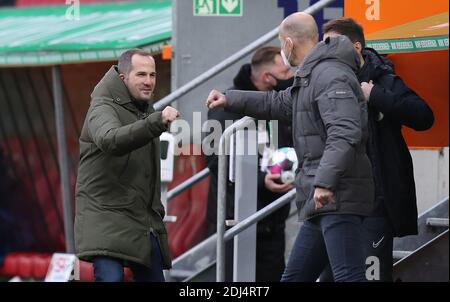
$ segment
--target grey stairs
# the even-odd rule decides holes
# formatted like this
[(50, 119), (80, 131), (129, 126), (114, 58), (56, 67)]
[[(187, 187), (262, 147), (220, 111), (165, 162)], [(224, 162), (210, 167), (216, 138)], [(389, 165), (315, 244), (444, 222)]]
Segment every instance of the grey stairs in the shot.
[[(449, 200), (448, 197), (443, 200), (418, 217), (419, 236), (409, 236), (394, 239), (394, 249), (393, 253), (394, 259), (394, 281), (440, 281), (449, 282), (449, 253), (448, 230), (449, 220), (448, 216), (449, 210)], [(168, 277), (168, 281), (204, 282), (210, 282), (215, 280), (216, 267), (216, 235), (213, 235), (197, 245), (173, 261), (173, 267)]]
[(448, 197), (420, 215), (418, 221), (419, 235), (415, 236), (409, 236), (394, 239), (394, 262), (393, 273), (394, 281), (413, 282), (449, 282), (449, 237), (448, 233), (449, 229), (449, 201)]

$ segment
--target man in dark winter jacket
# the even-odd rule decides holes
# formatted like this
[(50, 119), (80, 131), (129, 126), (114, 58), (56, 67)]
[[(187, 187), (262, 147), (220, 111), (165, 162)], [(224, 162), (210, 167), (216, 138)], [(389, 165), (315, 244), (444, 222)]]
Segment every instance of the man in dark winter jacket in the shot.
[[(255, 281), (266, 282), (279, 281), (285, 267), (285, 221), (289, 215), (290, 205), (286, 205), (257, 224), (256, 271)], [(234, 79), (232, 89), (240, 90), (255, 91), (284, 90), (293, 84), (292, 70), (283, 64), (279, 47), (263, 47), (255, 52), (252, 58), (251, 64), (244, 64)], [(258, 175), (257, 208), (260, 209), (274, 201), (293, 188), (291, 184), (279, 184), (280, 175), (268, 174), (259, 170)], [(211, 178), (208, 195), (208, 208), (207, 215), (210, 235), (216, 232), (217, 210), (217, 193), (218, 159), (217, 155), (207, 156), (209, 168), (211, 172)], [(208, 120), (216, 120), (220, 122), (224, 131), (226, 121), (237, 121), (245, 116), (240, 113), (227, 112), (222, 108), (215, 108), (208, 111)], [(278, 123), (278, 147), (293, 147), (291, 124)], [(231, 219), (234, 215), (234, 184), (229, 181), (227, 189), (227, 219)], [(231, 271), (232, 265), (231, 248), (232, 244), (227, 244), (228, 266), (226, 279), (231, 281)], [(266, 129), (274, 130), (267, 124)]]
[(279, 37), (282, 47), (281, 54), (286, 64), (299, 67), (295, 74), (293, 86), (285, 91), (277, 92), (265, 92), (227, 91), (225, 95), (215, 90), (211, 91), (207, 101), (208, 108), (223, 107), (228, 111), (239, 112), (261, 119), (276, 119), (292, 122), (294, 146), (299, 163), (295, 184), (297, 191), (296, 200), (300, 220), (304, 221), (293, 247), (287, 266), (282, 277), (282, 281), (300, 281), (315, 282), (329, 260), (334, 275), (338, 281), (365, 281), (365, 262), (363, 250), (362, 220), (372, 212), (374, 192), (372, 171), (365, 147), (368, 134), (367, 125), (367, 105), (355, 74), (360, 65), (357, 54), (350, 40), (342, 36), (318, 43), (318, 29), (313, 17), (304, 13), (296, 13), (287, 17), (280, 25)]
[[(365, 219), (363, 224), (365, 228), (367, 257), (374, 256), (378, 257), (380, 261), (380, 281), (392, 281), (392, 262), (393, 237), (399, 237), (417, 234), (417, 209), (412, 159), (401, 132), (402, 125), (418, 131), (428, 130), (433, 124), (434, 120), (433, 112), (423, 99), (413, 91), (395, 74), (391, 63), (372, 49), (365, 47), (365, 40), (362, 26), (349, 18), (337, 18), (323, 25), (324, 38), (345, 35), (353, 42), (361, 60), (361, 68), (357, 74), (368, 105), (369, 113), (369, 139), (367, 145), (367, 152), (372, 164), (375, 183), (375, 206), (371, 216)], [(329, 277), (320, 279), (329, 280)]]
[(165, 213), (160, 197), (160, 146), (159, 137), (178, 116), (178, 111), (168, 105), (162, 112), (156, 112), (150, 103), (156, 83), (156, 70), (154, 58), (147, 52), (136, 48), (123, 53), (119, 59), (118, 66), (112, 66), (95, 88), (91, 95), (92, 99), (80, 136), (80, 159), (77, 179), (76, 196), (75, 241), (77, 256), (83, 260), (93, 262), (95, 281), (123, 281), (123, 266), (130, 266), (136, 281), (164, 281), (163, 270), (171, 267), (171, 258), (167, 240), (167, 234), (163, 220)]

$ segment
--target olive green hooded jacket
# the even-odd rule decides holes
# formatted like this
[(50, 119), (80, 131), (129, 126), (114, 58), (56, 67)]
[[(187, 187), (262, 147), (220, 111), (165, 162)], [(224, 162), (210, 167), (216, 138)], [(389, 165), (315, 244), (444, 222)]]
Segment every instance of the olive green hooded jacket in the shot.
[(91, 103), (80, 135), (80, 158), (76, 188), (75, 246), (77, 256), (82, 260), (91, 261), (94, 256), (107, 256), (123, 259), (126, 266), (129, 260), (151, 268), (151, 256), (150, 231), (157, 237), (163, 258), (163, 266), (166, 270), (171, 267), (171, 256), (168, 246), (166, 230), (163, 221), (165, 211), (160, 199), (160, 157), (159, 136), (168, 128), (162, 123), (161, 114), (148, 105), (145, 113), (138, 110), (134, 104), (126, 86), (120, 78), (116, 66), (113, 66), (96, 86), (91, 96)]

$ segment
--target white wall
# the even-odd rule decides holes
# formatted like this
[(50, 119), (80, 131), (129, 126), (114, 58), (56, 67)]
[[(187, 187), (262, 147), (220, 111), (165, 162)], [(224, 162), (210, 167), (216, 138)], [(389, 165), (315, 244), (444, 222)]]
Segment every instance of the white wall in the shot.
[(415, 178), (418, 209), (419, 214), (420, 214), (441, 200), (445, 197), (449, 196), (449, 148), (448, 147), (437, 150), (411, 150), (411, 154), (413, 159), (414, 169), (414, 174)]

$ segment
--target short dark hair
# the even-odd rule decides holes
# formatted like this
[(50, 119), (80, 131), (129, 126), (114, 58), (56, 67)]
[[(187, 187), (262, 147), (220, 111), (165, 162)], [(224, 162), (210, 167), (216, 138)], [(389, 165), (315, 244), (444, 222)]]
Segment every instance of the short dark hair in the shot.
[(253, 69), (258, 68), (261, 66), (268, 64), (274, 64), (276, 55), (280, 55), (280, 48), (278, 47), (268, 46), (259, 49), (256, 51), (251, 60), (251, 65)]
[(135, 48), (134, 49), (130, 49), (126, 51), (119, 57), (118, 64), (118, 70), (120, 74), (127, 74), (131, 71), (132, 63), (132, 58), (135, 54), (143, 56), (147, 56), (151, 57), (151, 54), (147, 51), (141, 49)]
[(333, 19), (323, 24), (322, 29), (324, 34), (330, 32), (334, 32), (348, 37), (353, 43), (360, 42), (363, 48), (365, 47), (365, 40), (363, 27), (358, 23), (354, 19), (345, 17), (341, 17), (339, 18)]

